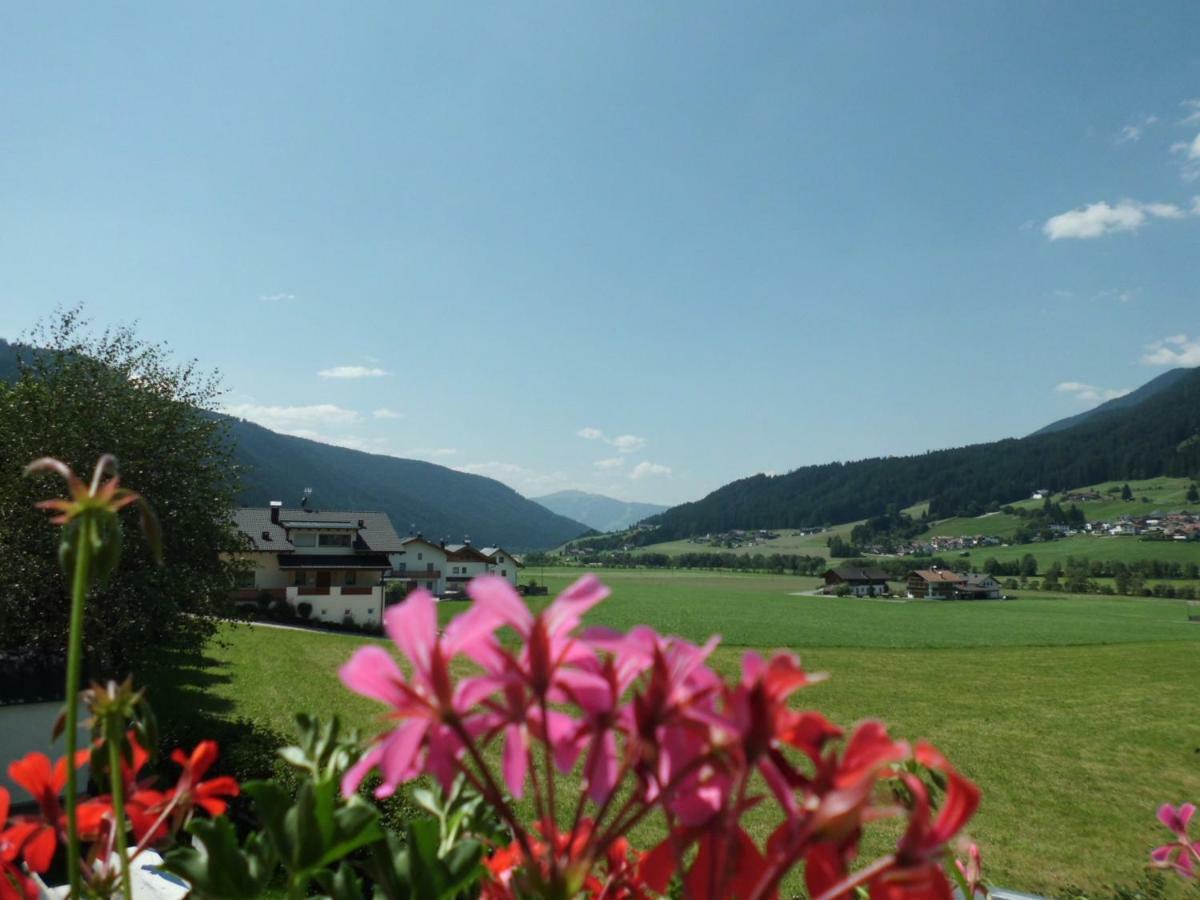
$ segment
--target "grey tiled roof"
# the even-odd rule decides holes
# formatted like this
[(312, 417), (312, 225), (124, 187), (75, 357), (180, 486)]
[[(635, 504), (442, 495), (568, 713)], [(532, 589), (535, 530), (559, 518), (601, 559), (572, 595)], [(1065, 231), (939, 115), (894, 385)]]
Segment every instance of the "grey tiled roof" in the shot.
[[(331, 527), (349, 522), (357, 526), (360, 521), (353, 549), (359, 551), (382, 553), (402, 552), (404, 548), (403, 543), (395, 531), (386, 513), (365, 511), (325, 510), (310, 511), (300, 508), (282, 508), (279, 515), (280, 522), (302, 522), (308, 527), (328, 522)], [(234, 513), (234, 525), (248, 537), (254, 550), (265, 551), (288, 552), (294, 549), (281, 525), (272, 525), (269, 507), (238, 508)]]

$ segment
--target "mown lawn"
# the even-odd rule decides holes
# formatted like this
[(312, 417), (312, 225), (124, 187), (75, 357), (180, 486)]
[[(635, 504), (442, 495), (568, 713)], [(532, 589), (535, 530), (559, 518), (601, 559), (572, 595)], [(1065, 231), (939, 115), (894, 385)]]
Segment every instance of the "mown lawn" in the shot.
[[(786, 647), (801, 653), (808, 667), (831, 672), (833, 679), (810, 689), (801, 699), (843, 724), (874, 716), (888, 721), (899, 736), (930, 738), (984, 788), (985, 800), (972, 832), (984, 848), (991, 878), (1006, 886), (1053, 893), (1072, 883), (1092, 888), (1136, 881), (1159, 834), (1153, 815), (1158, 802), (1200, 798), (1200, 728), (1197, 724), (1196, 660), (1200, 657), (1200, 627), (1181, 623), (1182, 606), (1169, 601), (1046, 598), (992, 603), (889, 603), (789, 596), (798, 579), (784, 577), (608, 572), (615, 596), (596, 610), (592, 620), (623, 628), (638, 620), (697, 639), (721, 631), (728, 642), (713, 657), (717, 669), (735, 673), (745, 646)], [(379, 707), (342, 689), (335, 670), (364, 638), (229, 625), (203, 667), (182, 674), (184, 704), (192, 681), (203, 685), (223, 716), (245, 716), (287, 732), (297, 710), (340, 715), (356, 724), (373, 728)], [(750, 821), (759, 838), (774, 824), (767, 804)], [(654, 839), (652, 824), (635, 836), (642, 845)], [(565, 583), (568, 572), (551, 576), (552, 590)], [(446, 604), (447, 616), (465, 607)]]
[(1136, 536), (1094, 536), (1081, 534), (1052, 541), (1020, 545), (986, 547), (975, 549), (965, 555), (977, 569), (989, 558), (1005, 561), (1018, 560), (1028, 553), (1034, 556), (1042, 574), (1054, 561), (1064, 565), (1068, 557), (1128, 562), (1142, 560), (1157, 560), (1182, 563), (1200, 563), (1200, 541), (1175, 541), (1143, 540)]

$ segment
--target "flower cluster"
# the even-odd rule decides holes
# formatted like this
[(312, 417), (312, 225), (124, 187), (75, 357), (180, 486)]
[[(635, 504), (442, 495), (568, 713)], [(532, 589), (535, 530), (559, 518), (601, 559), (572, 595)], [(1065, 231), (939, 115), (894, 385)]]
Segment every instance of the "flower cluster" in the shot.
[[(0, 786), (0, 900), (37, 895), (37, 890), (27, 873), (43, 874), (50, 870), (58, 848), (67, 844), (67, 818), (60, 799), (67, 781), (68, 757), (59, 758), (53, 765), (44, 753), (32, 752), (9, 765), (8, 777), (29, 794), (36, 805), (36, 814), (9, 818), (11, 796)], [(124, 787), (126, 828), (138, 843), (133, 855), (148, 847), (161, 845), (177, 833), (198, 807), (214, 817), (226, 812), (227, 800), (239, 794), (238, 782), (227, 776), (201, 780), (217, 758), (217, 744), (204, 740), (188, 755), (177, 749), (171, 757), (182, 769), (175, 785), (163, 791), (152, 788), (152, 779), (140, 777), (150, 757), (131, 732), (128, 737), (133, 759), (122, 763), (120, 778)], [(78, 838), (89, 846), (87, 871), (99, 882), (112, 878), (111, 855), (116, 835), (114, 807), (109, 793), (81, 801), (78, 806)], [(74, 766), (76, 770), (86, 763), (92, 751), (85, 749), (75, 753)]]
[[(950, 898), (949, 871), (973, 893), (979, 882), (977, 853), (960, 870), (950, 863), (949, 848), (978, 807), (981, 792), (931, 745), (894, 739), (878, 721), (862, 722), (848, 734), (817, 712), (792, 708), (792, 695), (821, 677), (806, 672), (793, 654), (745, 655), (740, 679), (728, 683), (707, 664), (717, 640), (699, 646), (640, 625), (626, 634), (581, 627), (582, 616), (608, 594), (598, 579), (588, 575), (535, 615), (504, 579), (481, 576), (468, 586), (473, 605), (439, 633), (434, 598), (419, 590), (385, 614), (386, 630), (409, 664), (407, 673), (378, 645), (360, 648), (339, 673), (348, 688), (388, 705), (393, 724), (343, 778), (343, 793), (354, 794), (369, 771), (379, 770), (378, 797), (427, 772), (447, 789), (460, 773), (494, 805), (513, 833), (512, 845), (495, 849), (488, 862), (487, 897), (594, 895), (636, 897), (660, 894), (676, 876), (691, 897), (773, 898), (784, 875), (801, 863), (810, 896), (830, 900), (866, 887), (875, 899)], [(853, 868), (864, 828), (881, 817), (901, 817), (907, 822), (893, 852), (867, 865)], [(759, 777), (779, 810), (780, 823), (761, 846), (743, 827), (743, 815), (765, 797), (754, 794)], [(642, 854), (631, 850), (626, 835), (651, 814), (662, 815), (666, 838)], [(574, 798), (563, 797), (563, 775), (577, 771), (584, 787)], [(531, 801), (534, 827), (525, 826), (509, 797)], [(936, 809), (931, 794), (945, 791)]]

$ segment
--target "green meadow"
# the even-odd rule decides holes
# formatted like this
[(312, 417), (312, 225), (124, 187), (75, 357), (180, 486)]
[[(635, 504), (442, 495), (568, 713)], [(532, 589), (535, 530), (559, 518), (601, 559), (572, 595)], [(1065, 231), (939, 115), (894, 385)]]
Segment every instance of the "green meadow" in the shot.
[[(641, 622), (697, 641), (721, 633), (724, 642), (712, 661), (726, 675), (737, 671), (746, 648), (798, 651), (809, 669), (831, 672), (832, 678), (803, 692), (799, 702), (818, 708), (843, 725), (874, 716), (889, 722), (898, 736), (931, 739), (983, 787), (985, 798), (971, 833), (983, 846), (990, 878), (1002, 885), (1052, 894), (1076, 884), (1094, 891), (1138, 880), (1148, 851), (1161, 836), (1153, 815), (1159, 802), (1200, 798), (1200, 732), (1197, 728), (1196, 662), (1200, 657), (1200, 625), (1189, 625), (1183, 602), (1150, 599), (1040, 596), (992, 602), (892, 602), (793, 595), (815, 583), (812, 579), (719, 573), (600, 571), (614, 595), (594, 610), (588, 621), (624, 629)], [(342, 689), (335, 670), (365, 638), (232, 624), (224, 629), (202, 664), (180, 675), (181, 701), (204, 687), (229, 718), (242, 716), (288, 732), (294, 712), (337, 713), (356, 724), (374, 728), (380, 707)], [(749, 820), (756, 837), (765, 837), (776, 819), (764, 803)], [(550, 568), (544, 573), (553, 594), (580, 573)], [(641, 846), (656, 839), (653, 822), (634, 835)], [(446, 603), (440, 611), (444, 621), (466, 608), (464, 603)], [(865, 850), (883, 852), (881, 842)]]

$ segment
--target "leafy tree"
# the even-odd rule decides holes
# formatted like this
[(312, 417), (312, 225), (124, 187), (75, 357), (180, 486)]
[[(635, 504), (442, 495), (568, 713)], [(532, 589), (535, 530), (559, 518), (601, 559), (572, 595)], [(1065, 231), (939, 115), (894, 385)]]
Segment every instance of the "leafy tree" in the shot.
[(1038, 567), (1037, 561), (1033, 554), (1027, 553), (1022, 556), (1020, 567), (1020, 575), (1024, 578), (1029, 578), (1037, 575)]
[(1200, 502), (1200, 490), (1195, 482), (1190, 484), (1186, 497), (1187, 501), (1191, 503)]
[(24, 355), (16, 380), (0, 384), (0, 652), (24, 648), (47, 653), (65, 645), (68, 621), (67, 591), (63, 573), (55, 561), (55, 535), (34, 503), (61, 490), (46, 477), (22, 478), (22, 467), (32, 459), (50, 454), (85, 472), (103, 452), (114, 453), (120, 462), (122, 482), (137, 489), (154, 505), (163, 526), (165, 567), (154, 564), (144, 542), (130, 541), (124, 549), (125, 564), (106, 583), (93, 589), (87, 608), (87, 665), (92, 675), (122, 675), (170, 646), (197, 648), (213, 633), (217, 616), (227, 614), (239, 567), (218, 555), (240, 549), (230, 516), (236, 486), (222, 424), (209, 414), (219, 393), (215, 377), (198, 371), (193, 363), (175, 365), (163, 347), (140, 340), (131, 328), (120, 328), (92, 336), (77, 309), (58, 314), (34, 332), (34, 344), (42, 349)]
[(1121, 490), (1121, 499), (1124, 501), (1130, 501), (1134, 498), (1130, 487), (1128, 484), (1124, 484)]

